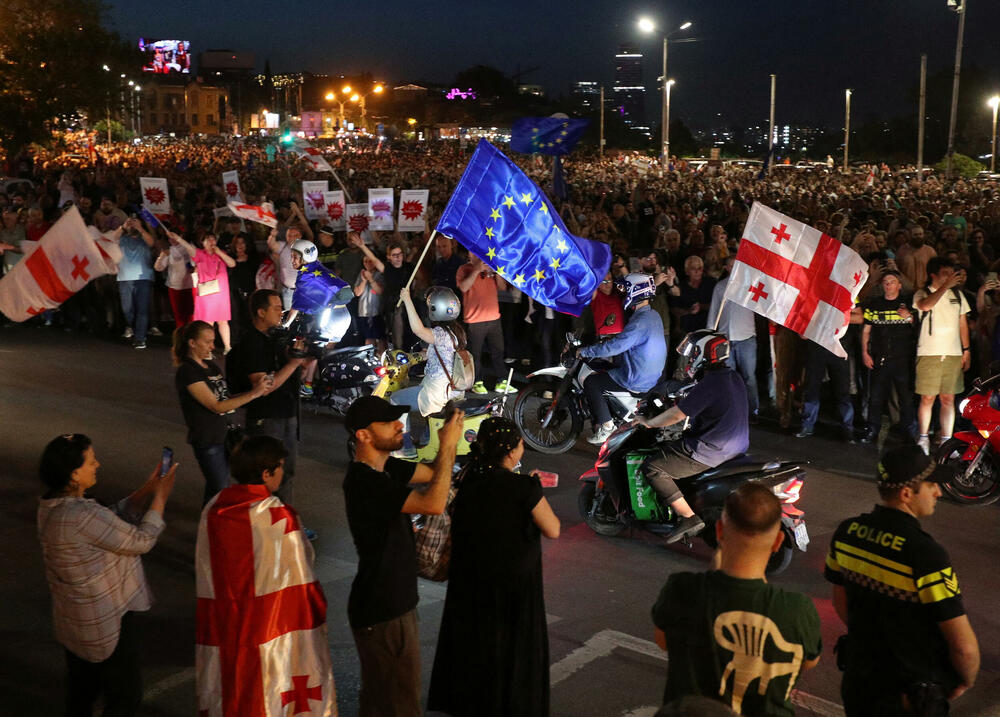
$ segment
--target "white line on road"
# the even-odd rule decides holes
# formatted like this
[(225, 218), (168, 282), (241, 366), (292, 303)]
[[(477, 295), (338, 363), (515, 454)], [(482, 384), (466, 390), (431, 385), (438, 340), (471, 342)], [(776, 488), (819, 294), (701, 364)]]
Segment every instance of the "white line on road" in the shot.
[[(595, 634), (582, 645), (568, 654), (550, 668), (550, 684), (554, 686), (569, 677), (594, 660), (608, 656), (617, 648), (629, 649), (664, 662), (668, 659), (666, 654), (653, 642), (613, 630), (604, 630)], [(793, 689), (791, 701), (797, 706), (809, 710), (822, 717), (843, 717), (844, 711), (840, 705), (816, 696)], [(645, 707), (635, 709), (623, 714), (632, 717), (638, 717), (647, 715)]]

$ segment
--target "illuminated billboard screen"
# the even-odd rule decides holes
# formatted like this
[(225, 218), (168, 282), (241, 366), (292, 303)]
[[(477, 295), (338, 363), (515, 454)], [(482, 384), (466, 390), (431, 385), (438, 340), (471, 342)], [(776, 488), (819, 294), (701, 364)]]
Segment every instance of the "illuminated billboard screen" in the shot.
[(172, 74), (176, 73), (189, 74), (191, 69), (190, 42), (181, 40), (147, 40), (140, 38), (138, 44), (140, 50), (144, 56), (142, 72), (158, 74)]

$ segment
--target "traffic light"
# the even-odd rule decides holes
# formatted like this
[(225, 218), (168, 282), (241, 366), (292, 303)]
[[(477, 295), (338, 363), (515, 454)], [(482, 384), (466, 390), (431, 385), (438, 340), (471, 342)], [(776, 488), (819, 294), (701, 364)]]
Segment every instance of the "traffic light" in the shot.
[(281, 142), (286, 145), (291, 145), (294, 140), (293, 136), (290, 132), (286, 132), (281, 138)]

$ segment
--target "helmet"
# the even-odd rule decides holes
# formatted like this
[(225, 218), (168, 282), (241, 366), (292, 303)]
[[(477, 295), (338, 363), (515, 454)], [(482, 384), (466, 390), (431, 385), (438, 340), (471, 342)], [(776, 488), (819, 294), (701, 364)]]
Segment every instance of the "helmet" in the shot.
[(318, 257), (318, 252), (317, 248), (313, 242), (303, 239), (299, 239), (293, 243), (292, 250), (301, 254), (304, 263), (310, 263), (316, 261)]
[(687, 334), (677, 348), (677, 352), (684, 358), (684, 372), (688, 377), (692, 378), (700, 371), (710, 366), (722, 364), (730, 357), (730, 343), (726, 336), (719, 332), (708, 329), (702, 329)]
[(651, 275), (640, 273), (631, 273), (621, 279), (617, 280), (616, 286), (622, 294), (624, 298), (623, 305), (623, 309), (627, 310), (639, 302), (651, 298), (655, 293), (655, 285), (653, 277)]
[(457, 296), (450, 288), (438, 286), (430, 289), (426, 298), (430, 320), (443, 322), (456, 321), (461, 315), (461, 305)]

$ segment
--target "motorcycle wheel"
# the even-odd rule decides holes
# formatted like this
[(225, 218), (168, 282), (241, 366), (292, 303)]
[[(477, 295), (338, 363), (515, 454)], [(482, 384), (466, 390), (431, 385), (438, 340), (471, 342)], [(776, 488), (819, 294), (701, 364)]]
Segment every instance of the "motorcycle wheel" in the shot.
[(996, 502), (1000, 496), (1000, 462), (992, 450), (979, 464), (971, 476), (965, 478), (964, 474), (970, 462), (961, 458), (968, 444), (961, 440), (953, 437), (944, 442), (935, 454), (936, 461), (941, 465), (945, 465), (956, 471), (956, 477), (942, 485), (944, 492), (957, 503), (986, 505)]
[(570, 450), (575, 444), (582, 430), (582, 418), (572, 407), (569, 400), (565, 398), (555, 410), (548, 427), (543, 427), (542, 423), (552, 403), (552, 399), (543, 397), (546, 392), (554, 394), (557, 388), (556, 383), (545, 381), (535, 381), (519, 390), (513, 409), (514, 421), (520, 430), (525, 443), (536, 451), (548, 454), (559, 454)]
[(770, 576), (777, 575), (785, 571), (790, 564), (796, 549), (794, 546), (793, 537), (786, 532), (785, 538), (780, 549), (771, 556), (765, 569), (765, 573)]
[(606, 505), (610, 506), (610, 500), (605, 496), (595, 504), (596, 486), (594, 482), (583, 482), (578, 495), (578, 509), (587, 526), (597, 534), (609, 537), (618, 536), (626, 526), (615, 516), (604, 514), (603, 507)]

